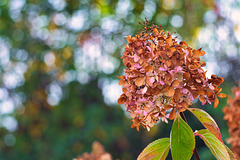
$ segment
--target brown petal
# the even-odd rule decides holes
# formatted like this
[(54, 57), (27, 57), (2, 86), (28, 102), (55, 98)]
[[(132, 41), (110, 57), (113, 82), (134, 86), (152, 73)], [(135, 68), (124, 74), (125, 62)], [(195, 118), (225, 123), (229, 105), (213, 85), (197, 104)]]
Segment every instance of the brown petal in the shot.
[(200, 95), (199, 98), (198, 98), (201, 103), (204, 103), (205, 102), (205, 98), (204, 95)]
[(174, 87), (178, 87), (180, 83), (179, 82), (178, 80), (174, 80), (172, 83), (173, 88)]
[(188, 104), (187, 102), (183, 101), (180, 103), (183, 107), (183, 108), (187, 109), (189, 105)]
[(150, 47), (151, 48), (151, 52), (153, 52), (155, 48), (155, 44), (151, 44)]
[(177, 104), (176, 108), (178, 112), (183, 112), (187, 109), (182, 106), (183, 105), (178, 104)]
[(199, 57), (205, 55), (205, 52), (200, 50), (200, 49), (196, 50), (193, 50), (193, 57)]
[(123, 93), (119, 99), (118, 100), (119, 105), (120, 104), (124, 104), (126, 101), (126, 95), (124, 94)]
[(197, 91), (199, 95), (205, 95), (205, 92), (203, 90), (199, 90)]
[(206, 62), (201, 62), (201, 67), (202, 67), (206, 66)]
[(172, 97), (173, 96), (175, 92), (174, 87), (171, 86), (168, 91), (168, 96)]
[(179, 88), (175, 90), (175, 93), (173, 98), (175, 102), (178, 102), (181, 96), (181, 92)]
[(154, 28), (153, 33), (157, 36), (159, 33), (157, 29), (158, 28)]
[(175, 109), (172, 109), (169, 116), (169, 119), (172, 120), (175, 118), (176, 114)]
[(197, 83), (201, 83), (201, 80), (199, 79), (195, 79), (195, 80)]
[(126, 83), (126, 81), (122, 79), (119, 81), (119, 85), (125, 85)]
[(153, 84), (150, 82), (150, 78), (152, 77), (146, 77), (146, 83), (151, 87), (153, 87)]
[(153, 72), (153, 67), (151, 65), (147, 65), (145, 68), (145, 71), (148, 72)]
[(185, 41), (181, 41), (183, 42), (180, 42), (180, 46), (181, 44), (183, 48), (187, 48), (188, 46), (188, 45)]
[(222, 88), (220, 86), (217, 90), (216, 88), (216, 93), (215, 91), (216, 94), (221, 92), (222, 90)]
[(123, 87), (122, 89), (123, 93), (125, 93), (129, 90), (128, 89)]
[(170, 36), (166, 39), (166, 43), (170, 46), (174, 45), (173, 44), (171, 36)]
[(135, 81), (135, 85), (139, 87), (143, 85), (145, 81), (145, 77), (138, 77)]
[(126, 39), (128, 42), (128, 44), (131, 40), (131, 35), (128, 35)]
[(173, 52), (169, 51), (168, 50), (167, 55), (170, 59), (171, 58), (173, 54)]
[(171, 66), (171, 62), (172, 61), (168, 60), (164, 63), (169, 67)]
[(190, 74), (186, 72), (183, 74), (184, 79), (188, 81), (190, 78)]
[(220, 94), (217, 94), (218, 97), (223, 98), (227, 97), (227, 95), (223, 93), (218, 93)]
[(216, 108), (218, 106), (219, 102), (218, 98), (215, 98), (214, 103), (214, 108)]
[(170, 109), (174, 107), (171, 105), (165, 105), (164, 108), (165, 110), (169, 110)]

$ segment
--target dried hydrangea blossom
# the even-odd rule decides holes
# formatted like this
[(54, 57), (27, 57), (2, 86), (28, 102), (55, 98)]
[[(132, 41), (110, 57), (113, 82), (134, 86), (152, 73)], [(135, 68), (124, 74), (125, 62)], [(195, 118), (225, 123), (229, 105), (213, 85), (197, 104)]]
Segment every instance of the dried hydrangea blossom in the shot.
[(89, 153), (85, 153), (81, 156), (77, 157), (79, 158), (75, 158), (72, 160), (112, 160), (112, 158), (110, 154), (106, 152), (105, 152), (104, 148), (99, 142), (95, 141), (92, 145), (92, 151), (89, 155)]
[[(200, 56), (202, 56), (206, 53), (200, 49), (196, 50), (188, 46), (186, 42), (177, 42), (175, 38), (170, 34), (163, 31), (162, 28), (155, 25), (148, 26), (149, 22), (147, 20), (142, 24), (144, 28), (136, 37), (127, 36), (128, 46), (125, 44), (125, 50), (123, 53), (123, 64), (128, 68), (124, 69), (125, 75), (119, 76), (120, 80), (118, 84), (123, 86), (122, 91), (124, 92), (118, 100), (118, 104), (124, 104), (133, 119), (133, 125), (130, 127), (136, 127), (138, 131), (140, 126), (141, 125), (149, 130), (160, 118), (167, 123), (167, 119), (174, 119), (176, 114), (175, 111), (184, 112), (196, 97), (204, 104), (214, 102), (214, 109), (218, 106), (219, 101), (217, 96), (221, 98), (226, 97), (224, 93), (219, 93), (222, 89), (218, 86), (225, 80), (212, 74), (211, 79), (206, 78), (206, 73), (203, 69), (206, 63), (200, 61)], [(168, 110), (172, 108), (170, 114), (166, 114), (166, 110)]]
[[(224, 114), (225, 112), (224, 119), (227, 120), (227, 124), (229, 128), (229, 132), (231, 137), (226, 141), (229, 143), (231, 143), (231, 149), (234, 153), (240, 157), (240, 86), (233, 89), (234, 98), (233, 99), (230, 95), (228, 98), (227, 104), (223, 109)], [(239, 83), (240, 85), (240, 82)]]

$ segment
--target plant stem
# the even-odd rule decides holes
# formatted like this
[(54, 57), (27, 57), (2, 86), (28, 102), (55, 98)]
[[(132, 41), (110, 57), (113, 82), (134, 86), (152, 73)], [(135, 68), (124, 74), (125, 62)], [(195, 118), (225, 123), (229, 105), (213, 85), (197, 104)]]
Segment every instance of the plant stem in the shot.
[[(197, 160), (200, 160), (200, 158), (197, 150), (195, 146), (194, 150), (194, 154)], [(185, 116), (183, 112), (180, 112), (180, 115), (184, 121), (188, 124), (188, 123)]]

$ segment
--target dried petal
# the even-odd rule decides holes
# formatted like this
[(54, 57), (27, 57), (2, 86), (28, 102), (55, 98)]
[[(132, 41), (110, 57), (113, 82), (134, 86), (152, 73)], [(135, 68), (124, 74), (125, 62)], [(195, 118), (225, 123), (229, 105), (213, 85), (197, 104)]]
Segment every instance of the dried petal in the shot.
[(214, 103), (214, 108), (216, 108), (218, 106), (219, 102), (218, 98), (215, 98)]
[(199, 57), (205, 55), (205, 52), (200, 50), (201, 49), (197, 50), (193, 50), (193, 57)]
[(135, 82), (135, 85), (139, 87), (143, 85), (145, 81), (145, 77), (138, 77)]
[(179, 82), (178, 80), (174, 80), (172, 83), (173, 88), (174, 87), (178, 87), (180, 83)]
[(175, 118), (176, 114), (175, 109), (172, 109), (169, 116), (169, 119), (172, 120)]
[(224, 98), (228, 96), (227, 95), (223, 93), (220, 93), (216, 95), (220, 98)]
[(165, 105), (164, 108), (165, 110), (169, 110), (170, 109), (174, 107), (171, 105)]
[(168, 91), (168, 96), (172, 97), (173, 96), (175, 92), (174, 87), (170, 87)]

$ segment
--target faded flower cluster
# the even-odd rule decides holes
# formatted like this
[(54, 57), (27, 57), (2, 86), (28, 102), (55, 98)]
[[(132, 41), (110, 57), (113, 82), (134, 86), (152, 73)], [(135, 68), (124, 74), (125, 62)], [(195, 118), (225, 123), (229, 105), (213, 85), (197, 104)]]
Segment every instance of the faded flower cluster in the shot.
[(75, 158), (72, 160), (112, 160), (112, 156), (109, 153), (105, 152), (104, 148), (99, 142), (95, 141), (94, 143), (93, 141), (92, 147), (92, 151), (89, 155), (89, 153), (85, 153), (81, 156), (77, 157), (79, 158)]
[(224, 119), (227, 120), (227, 124), (229, 128), (230, 138), (226, 141), (231, 144), (231, 149), (239, 158), (240, 156), (240, 86), (233, 89), (234, 98), (233, 99), (230, 95), (228, 98), (227, 105), (223, 108), (223, 112), (225, 113)]
[[(170, 34), (163, 31), (162, 28), (155, 25), (148, 26), (149, 22), (147, 20), (142, 24), (144, 28), (136, 37), (127, 36), (128, 46), (125, 44), (125, 50), (123, 53), (123, 64), (128, 68), (124, 69), (125, 75), (119, 76), (120, 80), (118, 84), (123, 86), (122, 91), (124, 92), (118, 100), (118, 104), (124, 104), (133, 119), (133, 125), (130, 127), (136, 127), (138, 131), (140, 126), (141, 125), (149, 130), (160, 118), (166, 122), (168, 118), (173, 120), (176, 114), (175, 111), (184, 112), (196, 97), (204, 104), (214, 102), (214, 107), (217, 107), (219, 102), (217, 95), (221, 98), (226, 97), (226, 94), (220, 93), (222, 89), (218, 86), (225, 80), (223, 78), (212, 75), (210, 79), (206, 78), (206, 71), (202, 70), (206, 63), (200, 61), (200, 56), (202, 56), (206, 53), (200, 49), (196, 50), (188, 46), (186, 42), (177, 42), (175, 38)], [(169, 115), (165, 113), (168, 109), (172, 109)]]

